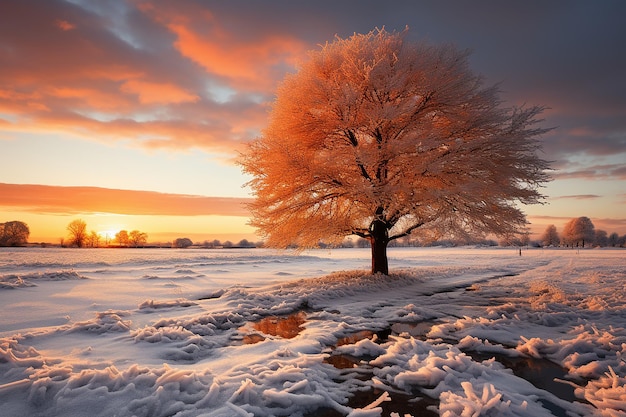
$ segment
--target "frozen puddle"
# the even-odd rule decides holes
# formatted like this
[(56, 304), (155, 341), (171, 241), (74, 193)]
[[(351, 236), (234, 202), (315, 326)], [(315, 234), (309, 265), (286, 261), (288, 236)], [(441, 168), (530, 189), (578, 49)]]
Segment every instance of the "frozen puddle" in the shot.
[[(510, 370), (517, 376), (531, 383), (536, 387), (552, 393), (557, 397), (568, 402), (588, 402), (575, 396), (575, 388), (571, 384), (564, 382), (568, 377), (567, 371), (557, 364), (549, 360), (541, 358), (525, 357), (512, 357), (496, 353), (484, 353), (472, 351), (463, 351), (475, 361), (480, 362), (493, 358)], [(549, 410), (557, 417), (568, 417), (567, 411), (561, 407), (551, 402), (544, 399), (539, 399), (543, 406)], [(582, 380), (573, 382), (581, 384)]]
[[(331, 347), (330, 356), (324, 361), (340, 370), (346, 378), (357, 378), (364, 381), (370, 381), (368, 389), (355, 392), (347, 404), (353, 408), (365, 407), (379, 398), (384, 391), (375, 387), (375, 367), (369, 363), (377, 357), (368, 354), (358, 355), (347, 353), (337, 353), (338, 347), (356, 344), (366, 339), (381, 345), (388, 341), (389, 336), (413, 338), (426, 341), (426, 335), (437, 321), (422, 321), (414, 323), (394, 323), (387, 329), (376, 332), (368, 330), (359, 331), (339, 339), (336, 346)], [(567, 402), (587, 402), (575, 396), (573, 385), (564, 382), (568, 377), (567, 371), (556, 363), (543, 358), (523, 357), (514, 357), (492, 352), (486, 353), (469, 350), (462, 351), (478, 364), (484, 361), (494, 360), (510, 370), (515, 375)], [(425, 395), (420, 389), (429, 387), (414, 387), (409, 394), (399, 391), (388, 391), (391, 401), (380, 403), (383, 410), (382, 416), (390, 416), (392, 412), (401, 415), (424, 416), (435, 416), (440, 415), (433, 411), (439, 407), (439, 400)], [(540, 397), (539, 402), (556, 417), (568, 417), (568, 412), (563, 407)], [(333, 409), (322, 409), (309, 416), (333, 417), (342, 415)], [(580, 384), (584, 381), (573, 381)]]
[[(341, 371), (341, 380), (357, 379), (364, 382), (362, 389), (353, 392), (347, 405), (354, 409), (361, 408), (373, 403), (386, 391), (376, 387), (374, 367), (370, 364), (377, 356), (365, 353), (359, 355), (342, 352), (341, 346), (355, 345), (367, 339), (381, 345), (387, 342), (390, 336), (427, 340), (426, 335), (438, 321), (421, 321), (417, 322), (394, 322), (388, 328), (379, 331), (363, 330), (352, 333), (338, 339), (335, 345), (328, 348), (329, 356), (323, 361)], [(561, 382), (567, 378), (567, 371), (555, 363), (546, 359), (527, 357), (515, 357), (493, 352), (485, 353), (464, 349), (464, 353), (477, 363), (491, 360), (495, 360), (519, 377), (567, 402), (585, 402), (575, 396), (572, 384)], [(239, 328), (238, 334), (231, 339), (244, 344), (255, 344), (261, 342), (272, 336), (291, 340), (302, 332), (308, 316), (304, 311), (298, 311), (292, 314), (283, 316), (269, 316), (255, 322), (251, 322)], [(387, 391), (390, 399), (379, 404), (383, 411), (381, 416), (389, 416), (393, 413), (416, 416), (438, 416), (436, 410), (439, 405), (439, 399), (429, 397), (420, 391), (423, 387), (415, 386), (407, 393), (399, 388)], [(539, 399), (540, 403), (556, 417), (568, 417), (567, 410), (545, 399)], [(332, 408), (321, 408), (305, 417), (339, 417), (343, 414)], [(455, 345), (454, 340), (444, 344)]]
[(284, 316), (268, 316), (256, 322), (249, 323), (239, 328), (240, 336), (235, 336), (233, 340), (241, 339), (242, 344), (255, 344), (264, 341), (267, 335), (290, 339), (299, 335), (304, 328), (303, 325), (306, 321), (306, 313), (302, 311)]
[[(427, 397), (421, 398), (417, 398), (413, 395), (409, 395), (398, 392), (388, 393), (390, 401), (384, 401), (378, 405), (382, 410), (381, 416), (389, 416), (393, 413), (402, 416), (427, 417), (436, 417), (440, 414), (429, 409), (430, 406), (436, 406), (438, 402)], [(356, 409), (362, 409), (378, 400), (385, 392), (378, 389), (371, 389), (366, 391), (359, 391), (349, 399), (347, 406)], [(345, 417), (345, 415), (331, 408), (318, 408), (314, 413), (305, 414), (304, 417)], [(365, 416), (380, 414), (362, 414)]]
[[(352, 393), (347, 405), (354, 409), (362, 408), (372, 404), (384, 394), (389, 396), (389, 400), (381, 402), (378, 406), (382, 409), (382, 416), (390, 416), (392, 412), (401, 415), (432, 417), (440, 415), (430, 409), (438, 405), (438, 400), (425, 396), (417, 391), (409, 394), (396, 390), (386, 392), (373, 386), (371, 382), (375, 377), (373, 369), (367, 362), (375, 357), (368, 354), (357, 356), (346, 353), (333, 353), (338, 347), (352, 345), (367, 339), (377, 342), (384, 342), (392, 334), (399, 330), (432, 327), (432, 322), (429, 327), (425, 324), (413, 326), (407, 325), (397, 326), (401, 323), (396, 323), (389, 328), (376, 332), (368, 330), (359, 331), (338, 339), (336, 346), (331, 347), (331, 354), (324, 362), (332, 365), (342, 371), (342, 376), (347, 380), (355, 378), (366, 382), (364, 388)], [(342, 413), (330, 408), (322, 408), (317, 410), (312, 414), (305, 415), (305, 417), (343, 417)]]

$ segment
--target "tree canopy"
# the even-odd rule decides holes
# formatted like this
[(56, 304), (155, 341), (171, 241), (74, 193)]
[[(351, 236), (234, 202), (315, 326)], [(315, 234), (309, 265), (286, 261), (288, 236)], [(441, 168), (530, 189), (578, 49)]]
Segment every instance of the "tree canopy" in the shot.
[(19, 221), (10, 221), (5, 223), (0, 223), (0, 246), (22, 246), (27, 244), (30, 233), (29, 228), (26, 223)]
[(176, 238), (172, 244), (173, 249), (174, 248), (187, 248), (193, 245), (193, 242), (188, 238)]
[(140, 230), (132, 230), (128, 235), (128, 242), (131, 246), (136, 247), (142, 246), (146, 244), (147, 242), (148, 237), (147, 233), (139, 231)]
[(67, 228), (69, 235), (69, 242), (70, 246), (75, 246), (81, 249), (85, 244), (88, 238), (87, 229), (87, 225), (82, 219), (78, 219), (73, 221), (68, 224)]
[(555, 225), (551, 224), (546, 229), (540, 238), (540, 241), (543, 246), (559, 246), (560, 242), (560, 239)]
[(595, 236), (595, 228), (591, 220), (585, 216), (574, 218), (564, 225), (562, 236), (565, 245), (580, 246), (585, 247), (586, 242), (588, 246), (593, 244)]
[(537, 127), (542, 107), (509, 108), (502, 106), (497, 85), (484, 87), (482, 78), (470, 71), (467, 52), (451, 46), (407, 41), (407, 32), (395, 33), (378, 30), (328, 43), (312, 52), (296, 73), (287, 76), (278, 89), (268, 125), (261, 137), (252, 142), (239, 161), (245, 172), (252, 175), (249, 185), (257, 198), (249, 205), (253, 215), (251, 222), (265, 236), (267, 245), (277, 247), (314, 247), (322, 240), (332, 243), (352, 234), (369, 240), (372, 247), (372, 272), (388, 273), (386, 249), (389, 242), (412, 233), (422, 239), (487, 234), (503, 235), (520, 232), (526, 223), (524, 214), (516, 204), (538, 204), (543, 197), (538, 190), (547, 178), (548, 163), (536, 156), (540, 145), (537, 138), (547, 130)]

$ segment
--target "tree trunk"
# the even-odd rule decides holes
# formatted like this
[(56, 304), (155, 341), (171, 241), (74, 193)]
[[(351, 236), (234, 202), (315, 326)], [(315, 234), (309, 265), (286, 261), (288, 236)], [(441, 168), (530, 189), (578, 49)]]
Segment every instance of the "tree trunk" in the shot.
[(371, 274), (381, 273), (385, 275), (389, 275), (387, 254), (386, 252), (388, 243), (386, 239), (380, 241), (373, 238), (369, 241), (371, 242), (372, 256), (372, 267)]
[(372, 274), (381, 273), (385, 275), (389, 274), (387, 251), (387, 246), (389, 242), (387, 231), (387, 229), (383, 222), (379, 221), (374, 221), (370, 229), (371, 235), (369, 240), (370, 240), (372, 256), (372, 267), (371, 272)]

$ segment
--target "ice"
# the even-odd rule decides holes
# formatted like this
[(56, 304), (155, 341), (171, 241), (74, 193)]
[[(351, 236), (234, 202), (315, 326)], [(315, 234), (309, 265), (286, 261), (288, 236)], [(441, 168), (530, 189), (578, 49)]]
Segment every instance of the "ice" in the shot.
[(127, 332), (131, 329), (132, 320), (124, 320), (123, 317), (128, 317), (131, 313), (127, 311), (110, 311), (97, 313), (95, 319), (75, 323), (69, 326), (63, 327), (60, 329), (68, 329), (64, 331), (69, 333), (81, 331), (102, 334), (110, 332)]
[(609, 365), (609, 371), (597, 380), (591, 381), (586, 387), (577, 389), (585, 398), (599, 409), (604, 411), (606, 415), (619, 416), (626, 416), (626, 377), (617, 375), (613, 369)]
[[(321, 408), (345, 416), (406, 416), (397, 404), (398, 396), (433, 399), (430, 409), (442, 416), (626, 416), (626, 259), (622, 250), (593, 250), (527, 249), (522, 256), (508, 248), (389, 248), (392, 276), (369, 275), (369, 251), (358, 249), (318, 250), (296, 255), (268, 250), (181, 250), (167, 249), (103, 250), (18, 249), (2, 248), (0, 252), (0, 416), (82, 416), (87, 409), (92, 416), (314, 416)], [(514, 374), (505, 358), (548, 360), (563, 368), (562, 382), (574, 392), (579, 401), (566, 400)], [(353, 366), (338, 369), (329, 356), (354, 358)], [(379, 392), (363, 403), (354, 401), (362, 392)], [(251, 334), (259, 334), (255, 344), (242, 343)], [(411, 326), (420, 326), (420, 332), (410, 332)]]
[(182, 299), (177, 299), (175, 300), (167, 300), (163, 301), (153, 300), (146, 300), (138, 306), (139, 310), (153, 310), (166, 308), (183, 307), (188, 307), (197, 305), (198, 304), (190, 300)]

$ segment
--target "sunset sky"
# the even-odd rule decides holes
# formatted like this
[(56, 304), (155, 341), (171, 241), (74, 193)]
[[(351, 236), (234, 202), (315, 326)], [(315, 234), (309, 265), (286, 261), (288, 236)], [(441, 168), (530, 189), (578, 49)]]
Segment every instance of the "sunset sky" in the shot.
[(58, 242), (66, 233), (67, 224), (78, 217), (86, 221), (88, 229), (100, 232), (138, 229), (148, 233), (150, 241), (165, 241), (184, 236), (196, 241), (255, 239), (242, 203), (252, 196), (242, 185), (248, 180), (233, 162), (239, 149), (263, 130), (277, 83), (306, 59), (306, 52), (334, 39), (383, 27), (389, 31), (409, 29), (409, 39), (451, 43), (473, 50), (470, 61), (474, 70), (484, 75), (487, 84), (500, 83), (507, 105), (546, 105), (544, 126), (556, 128), (544, 136), (544, 159), (553, 160), (554, 180), (544, 190), (549, 204), (524, 208), (535, 231), (542, 232), (549, 223), (561, 228), (572, 217), (589, 216), (598, 229), (626, 234), (626, 24), (626, 2), (620, 0), (586, 1), (355, 1), (265, 1), (1, 0), (0, 11), (0, 222), (19, 220), (26, 222), (31, 230), (30, 241)]

